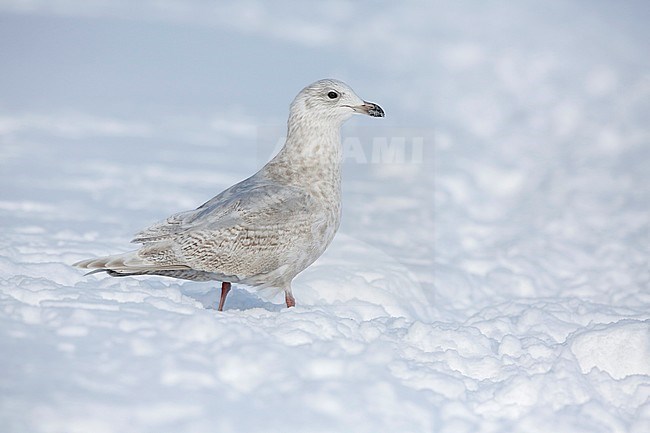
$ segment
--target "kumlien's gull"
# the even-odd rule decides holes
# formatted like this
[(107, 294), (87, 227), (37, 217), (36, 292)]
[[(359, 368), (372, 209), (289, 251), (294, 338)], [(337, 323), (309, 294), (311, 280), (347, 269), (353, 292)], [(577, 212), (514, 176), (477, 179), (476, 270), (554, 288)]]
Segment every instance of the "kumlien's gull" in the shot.
[(73, 266), (115, 276), (154, 275), (199, 281), (215, 280), (222, 282), (219, 308), (221, 312), (232, 282), (262, 288), (268, 287), (284, 290), (287, 307), (296, 306), (290, 285), (294, 277), (314, 262), (327, 248), (339, 227), (341, 212), (341, 153), (340, 126), (356, 112), (375, 117), (384, 117), (384, 112), (378, 104), (362, 101), (346, 83), (329, 78), (315, 82), (299, 92), (290, 107), (287, 138), (282, 150), (256, 174), (232, 186), (194, 210), (178, 213), (138, 233), (131, 242), (144, 244), (136, 251), (80, 261)]

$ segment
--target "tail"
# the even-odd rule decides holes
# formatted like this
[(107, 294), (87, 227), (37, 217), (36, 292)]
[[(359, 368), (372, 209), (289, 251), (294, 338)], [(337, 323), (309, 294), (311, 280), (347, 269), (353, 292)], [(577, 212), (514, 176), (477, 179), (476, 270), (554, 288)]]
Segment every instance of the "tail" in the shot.
[(186, 270), (190, 268), (184, 265), (162, 265), (150, 262), (142, 258), (137, 251), (133, 251), (125, 253), (84, 260), (73, 264), (73, 266), (83, 269), (91, 270), (86, 275), (102, 272), (106, 272), (112, 276), (122, 276), (149, 275), (158, 272)]

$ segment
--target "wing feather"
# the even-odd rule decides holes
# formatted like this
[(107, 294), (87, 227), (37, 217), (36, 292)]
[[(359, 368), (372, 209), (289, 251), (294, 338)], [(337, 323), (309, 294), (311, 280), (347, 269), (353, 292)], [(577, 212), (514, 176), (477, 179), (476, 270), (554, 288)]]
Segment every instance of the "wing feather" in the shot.
[(232, 227), (250, 228), (257, 230), (264, 227), (279, 227), (289, 224), (297, 223), (296, 219), (300, 219), (300, 215), (305, 215), (301, 210), (309, 207), (315, 201), (302, 190), (273, 182), (266, 179), (262, 180), (252, 177), (233, 186), (202, 205), (196, 209), (175, 214), (137, 233), (132, 241), (134, 243), (156, 243), (174, 238), (192, 231), (218, 231)]

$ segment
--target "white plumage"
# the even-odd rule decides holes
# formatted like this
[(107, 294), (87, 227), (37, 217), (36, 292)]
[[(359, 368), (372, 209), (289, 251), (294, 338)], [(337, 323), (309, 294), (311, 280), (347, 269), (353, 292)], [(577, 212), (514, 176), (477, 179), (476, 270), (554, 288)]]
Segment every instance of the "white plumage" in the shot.
[(226, 190), (194, 210), (178, 213), (138, 233), (132, 242), (143, 244), (141, 248), (132, 252), (81, 261), (74, 266), (116, 276), (143, 275), (159, 275), (200, 281), (215, 280), (222, 282), (221, 311), (232, 282), (261, 287), (274, 287), (284, 291), (287, 306), (296, 305), (290, 288), (293, 278), (317, 259), (329, 245), (339, 227), (341, 211), (341, 159), (340, 126), (355, 112), (383, 118), (384, 112), (378, 105), (362, 101), (344, 82), (330, 79), (318, 81), (303, 89), (291, 103), (286, 143), (279, 153), (256, 174)]

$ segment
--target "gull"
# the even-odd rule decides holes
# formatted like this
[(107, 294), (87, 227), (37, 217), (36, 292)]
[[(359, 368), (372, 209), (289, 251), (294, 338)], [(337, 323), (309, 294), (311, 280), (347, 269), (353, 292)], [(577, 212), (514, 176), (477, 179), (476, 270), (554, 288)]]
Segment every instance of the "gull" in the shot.
[(341, 125), (355, 113), (382, 118), (385, 113), (379, 105), (362, 100), (346, 83), (332, 79), (322, 79), (302, 89), (291, 103), (285, 144), (278, 154), (255, 174), (225, 190), (196, 209), (175, 214), (137, 233), (132, 241), (143, 245), (135, 251), (76, 262), (73, 266), (117, 277), (144, 275), (163, 276), (198, 281), (221, 281), (221, 293), (218, 310), (222, 311), (232, 283), (284, 291), (286, 307), (296, 306), (291, 286), (293, 279), (316, 260), (328, 247), (339, 228), (341, 215), (341, 172), (342, 152), (340, 134)]

